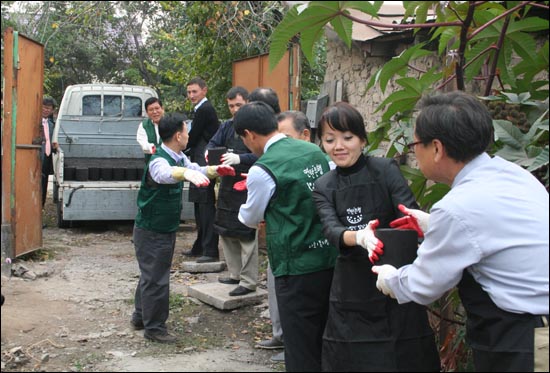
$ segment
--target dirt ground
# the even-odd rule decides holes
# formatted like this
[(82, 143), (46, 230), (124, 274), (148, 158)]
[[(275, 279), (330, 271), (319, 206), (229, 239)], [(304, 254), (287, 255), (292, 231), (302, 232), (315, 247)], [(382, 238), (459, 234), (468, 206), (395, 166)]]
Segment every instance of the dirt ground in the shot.
[[(228, 371), (284, 371), (284, 364), (271, 363), (270, 359), (276, 352), (255, 349), (253, 344), (271, 336), (271, 326), (266, 314), (267, 302), (230, 311), (221, 311), (187, 296), (186, 285), (213, 281), (227, 273), (192, 274), (179, 271), (183, 250), (189, 249), (196, 235), (192, 224), (182, 226), (178, 234), (171, 281), (171, 309), (167, 327), (181, 340), (177, 345), (163, 345), (145, 340), (142, 331), (135, 331), (130, 328), (129, 320), (133, 309), (133, 295), (139, 274), (132, 242), (132, 222), (89, 223), (66, 229), (58, 229), (55, 220), (55, 208), (50, 197), (43, 217), (47, 225), (43, 232), (43, 249), (14, 261), (10, 277), (2, 277), (2, 292), (7, 298), (1, 310), (1, 372), (36, 371), (89, 371), (135, 372)], [(260, 252), (260, 286), (265, 288), (265, 253)]]

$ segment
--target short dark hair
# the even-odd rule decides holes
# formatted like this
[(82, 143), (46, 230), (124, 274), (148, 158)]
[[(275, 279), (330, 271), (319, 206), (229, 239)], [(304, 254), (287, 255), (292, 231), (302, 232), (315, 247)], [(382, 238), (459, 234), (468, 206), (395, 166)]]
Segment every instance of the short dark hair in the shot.
[(164, 142), (168, 141), (173, 137), (176, 132), (181, 132), (183, 129), (183, 123), (187, 118), (184, 114), (176, 113), (172, 113), (163, 116), (160, 121), (158, 129), (159, 131), (159, 135)]
[(42, 105), (46, 106), (50, 106), (53, 108), (55, 108), (57, 106), (56, 101), (54, 98), (47, 96), (46, 95), (43, 99), (43, 101)]
[(286, 111), (281, 113), (277, 115), (277, 121), (280, 122), (288, 118), (292, 120), (293, 127), (297, 132), (302, 133), (306, 129), (311, 130), (311, 126), (307, 117), (303, 112), (291, 110), (292, 111)]
[(200, 88), (203, 89), (207, 86), (206, 81), (199, 77), (196, 77), (192, 79), (187, 83), (187, 86), (196, 84), (199, 85)]
[(348, 103), (344, 102), (337, 102), (325, 109), (319, 121), (319, 124), (317, 130), (318, 138), (322, 140), (323, 132), (323, 125), (326, 124), (333, 129), (342, 132), (349, 131), (360, 138), (367, 140), (367, 134), (363, 118), (358, 110)]
[(161, 100), (159, 98), (155, 97), (151, 97), (147, 99), (144, 104), (146, 112), (148, 107), (149, 106), (157, 102), (158, 102), (161, 107), (163, 106)]
[(267, 135), (278, 130), (278, 126), (274, 111), (269, 105), (261, 101), (253, 101), (241, 107), (235, 116), (233, 124), (236, 132), (239, 135), (244, 135), (244, 131), (247, 130), (255, 132), (261, 135)]
[(238, 86), (234, 86), (236, 87), (233, 87), (228, 91), (226, 95), (226, 99), (231, 100), (235, 99), (239, 94), (246, 102), (248, 99), (249, 94), (248, 92), (244, 87)]
[(251, 101), (260, 101), (265, 103), (269, 105), (274, 110), (275, 114), (279, 114), (281, 111), (277, 94), (272, 88), (260, 87), (253, 90), (250, 94), (248, 100)]
[(442, 142), (449, 157), (460, 162), (467, 162), (486, 151), (493, 139), (494, 132), (491, 115), (485, 105), (474, 97), (461, 91), (452, 91), (454, 92), (424, 96), (416, 106), (421, 110), (416, 119), (415, 134), (419, 141), (426, 144), (435, 139)]

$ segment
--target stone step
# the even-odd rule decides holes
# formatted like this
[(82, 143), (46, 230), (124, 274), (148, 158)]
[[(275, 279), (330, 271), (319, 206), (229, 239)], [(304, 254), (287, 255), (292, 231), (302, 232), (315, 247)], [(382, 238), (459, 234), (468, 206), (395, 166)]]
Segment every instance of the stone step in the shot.
[(188, 286), (188, 296), (193, 297), (220, 310), (232, 310), (243, 306), (260, 303), (267, 297), (267, 291), (263, 289), (257, 288), (256, 291), (242, 296), (229, 296), (229, 292), (236, 288), (239, 285), (230, 285), (217, 282), (208, 283), (192, 285)]
[(180, 272), (199, 273), (205, 273), (220, 272), (224, 270), (226, 266), (224, 261), (211, 262), (207, 263), (198, 263), (194, 261), (185, 261), (180, 263)]

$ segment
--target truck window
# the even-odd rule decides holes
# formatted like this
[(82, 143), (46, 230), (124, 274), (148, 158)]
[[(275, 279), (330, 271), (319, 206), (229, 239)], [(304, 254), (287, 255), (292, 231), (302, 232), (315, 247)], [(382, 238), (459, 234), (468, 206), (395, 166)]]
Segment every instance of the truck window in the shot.
[(87, 95), (82, 98), (82, 115), (87, 116), (101, 116), (101, 95)]
[(124, 107), (124, 111), (123, 116), (126, 117), (141, 117), (142, 115), (142, 101), (139, 97), (125, 96)]
[(106, 116), (120, 116), (121, 114), (121, 105), (122, 101), (121, 96), (115, 95), (104, 95), (104, 102), (103, 115)]
[[(121, 116), (122, 97), (118, 95), (103, 95), (103, 115), (101, 112), (101, 95), (87, 95), (82, 98), (82, 115), (87, 116)], [(123, 117), (142, 117), (142, 102), (141, 98), (132, 96), (124, 96), (124, 106)]]

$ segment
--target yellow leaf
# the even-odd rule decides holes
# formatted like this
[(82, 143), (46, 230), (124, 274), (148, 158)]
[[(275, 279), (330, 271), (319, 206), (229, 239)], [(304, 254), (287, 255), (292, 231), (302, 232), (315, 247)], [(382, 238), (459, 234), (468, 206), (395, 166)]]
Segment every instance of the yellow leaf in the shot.
[(60, 26), (56, 23), (53, 23), (51, 27), (54, 29), (56, 29)]
[(55, 60), (53, 56), (49, 58), (49, 61), (52, 63), (54, 63)]

